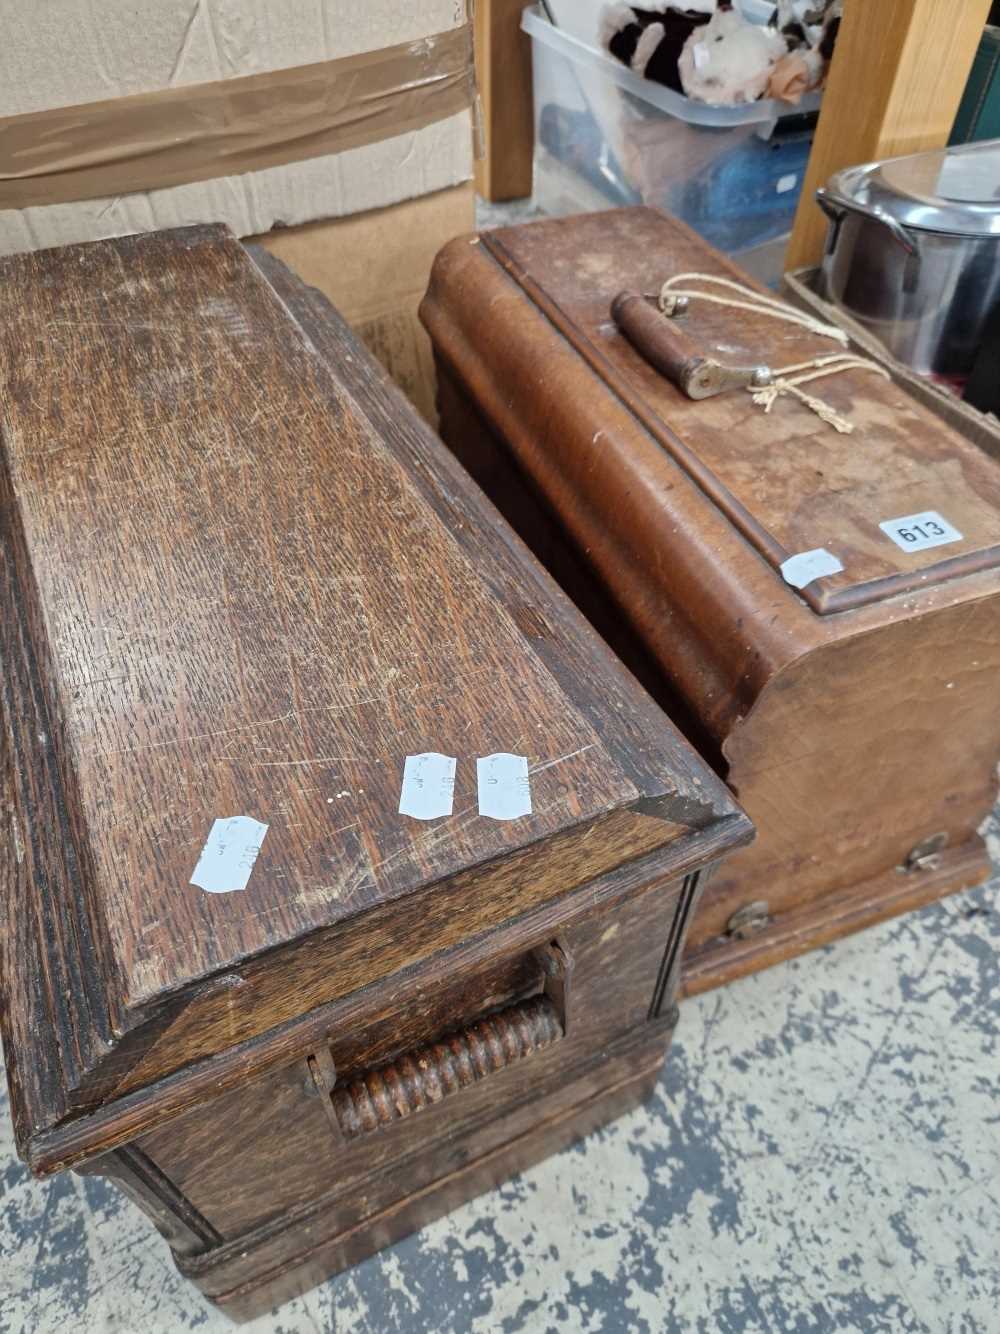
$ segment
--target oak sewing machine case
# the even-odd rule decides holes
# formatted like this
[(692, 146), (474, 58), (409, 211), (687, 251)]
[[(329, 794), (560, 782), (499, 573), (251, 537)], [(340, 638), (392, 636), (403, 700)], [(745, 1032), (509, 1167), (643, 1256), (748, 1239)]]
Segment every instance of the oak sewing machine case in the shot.
[(726, 779), (759, 830), (755, 844), (731, 857), (704, 896), (689, 937), (684, 986), (702, 990), (979, 881), (989, 872), (980, 826), (994, 804), (1000, 732), (1000, 467), (866, 359), (832, 368), (825, 359), (849, 354), (842, 331), (805, 327), (767, 305), (774, 298), (682, 224), (650, 209), (635, 208), (528, 224), (452, 241), (439, 255), (422, 313), (436, 349), (442, 436), (589, 616)]
[(2, 261), (3, 760), (3, 1038), (19, 1149), (38, 1174), (72, 1167), (113, 1177), (167, 1236), (181, 1270), (234, 1317), (250, 1316), (369, 1254), (632, 1105), (653, 1087), (673, 1028), (680, 951), (705, 869), (752, 832), (724, 787), (625, 671), (324, 301), (267, 255), (252, 256), (220, 228), (195, 228), (12, 257)]

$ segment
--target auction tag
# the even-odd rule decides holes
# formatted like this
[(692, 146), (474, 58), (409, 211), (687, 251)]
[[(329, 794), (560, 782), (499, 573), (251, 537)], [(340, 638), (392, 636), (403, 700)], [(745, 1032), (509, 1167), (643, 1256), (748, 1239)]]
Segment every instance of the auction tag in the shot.
[(478, 806), (480, 814), (498, 820), (512, 820), (532, 813), (532, 807), (527, 758), (509, 753), (496, 753), (477, 759)]
[(927, 511), (882, 522), (878, 525), (898, 547), (910, 554), (962, 540), (963, 535), (936, 511)]
[(800, 589), (805, 587), (816, 579), (842, 572), (844, 567), (841, 561), (824, 547), (792, 555), (781, 564), (780, 571), (784, 580), (793, 587)]
[(456, 765), (456, 758), (433, 752), (406, 756), (399, 803), (399, 813), (421, 820), (428, 820), (451, 815), (453, 808)]
[(211, 893), (224, 893), (245, 890), (269, 826), (250, 817), (237, 816), (215, 820), (189, 883)]

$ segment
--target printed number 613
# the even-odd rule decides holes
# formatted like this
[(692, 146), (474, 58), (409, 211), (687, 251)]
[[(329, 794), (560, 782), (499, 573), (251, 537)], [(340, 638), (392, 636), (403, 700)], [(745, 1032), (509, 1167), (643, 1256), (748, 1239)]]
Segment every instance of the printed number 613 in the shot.
[(962, 534), (936, 511), (928, 511), (881, 522), (878, 527), (902, 550), (912, 553), (962, 540)]

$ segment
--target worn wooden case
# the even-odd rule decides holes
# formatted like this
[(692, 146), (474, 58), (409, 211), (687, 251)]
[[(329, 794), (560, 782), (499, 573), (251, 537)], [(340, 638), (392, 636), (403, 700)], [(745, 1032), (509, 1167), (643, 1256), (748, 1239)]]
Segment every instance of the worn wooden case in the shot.
[[(627, 1107), (650, 1089), (671, 1035), (680, 947), (705, 869), (752, 832), (726, 791), (594, 634), (326, 304), (263, 252), (253, 259), (220, 229), (197, 228), (16, 257), (0, 263), (6, 315), (0, 335), (3, 721), (3, 1036), (18, 1144), (37, 1173), (73, 1167), (114, 1177), (167, 1236), (183, 1271), (232, 1315), (249, 1316), (371, 1252)], [(207, 894), (190, 879), (214, 820), (251, 815), (268, 828), (244, 889)], [(431, 749), (458, 758), (453, 814), (426, 823), (398, 813), (404, 757)], [(529, 757), (532, 813), (502, 822), (478, 814), (475, 759), (503, 750)]]
[[(758, 828), (757, 841), (730, 859), (705, 896), (690, 934), (684, 978), (690, 991), (713, 986), (981, 880), (988, 868), (979, 828), (995, 799), (1000, 730), (1000, 474), (997, 464), (892, 383), (859, 368), (805, 386), (853, 421), (853, 433), (840, 434), (798, 402), (781, 398), (767, 414), (741, 389), (693, 402), (644, 360), (611, 320), (612, 301), (623, 288), (655, 296), (666, 277), (693, 272), (751, 281), (686, 228), (656, 211), (639, 208), (526, 225), (455, 240), (440, 254), (421, 313), (435, 343), (443, 438), (597, 625), (724, 776)], [(837, 344), (779, 320), (695, 300), (683, 320), (688, 342), (724, 364), (786, 367), (838, 350)], [(913, 553), (893, 543), (879, 523), (929, 510), (941, 512), (962, 539)], [(797, 589), (785, 581), (780, 568), (791, 555), (820, 548), (833, 552), (844, 568)]]

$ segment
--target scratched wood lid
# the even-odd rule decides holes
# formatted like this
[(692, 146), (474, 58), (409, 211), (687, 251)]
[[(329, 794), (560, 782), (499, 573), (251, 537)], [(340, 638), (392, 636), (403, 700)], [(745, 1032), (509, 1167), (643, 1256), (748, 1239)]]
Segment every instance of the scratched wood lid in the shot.
[[(826, 549), (842, 568), (815, 578), (797, 593), (820, 615), (842, 612), (1000, 565), (1000, 467), (891, 382), (861, 369), (850, 369), (805, 386), (855, 425), (852, 434), (840, 434), (802, 404), (783, 397), (767, 414), (741, 389), (693, 402), (642, 358), (611, 321), (611, 302), (624, 289), (655, 296), (667, 277), (694, 272), (750, 282), (747, 276), (678, 221), (649, 208), (628, 208), (483, 233), (481, 244), (654, 438), (777, 573), (791, 557)], [(793, 366), (840, 349), (828, 340), (777, 319), (694, 299), (682, 325), (688, 340), (707, 356), (729, 365)], [(656, 464), (643, 453), (634, 465), (652, 474)]]
[[(4, 957), (5, 1035), (20, 1141), (36, 1165), (54, 1163), (59, 1129), (235, 1049), (251, 1067), (255, 1042), (328, 1002), (510, 921), (638, 858), (654, 872), (681, 871), (748, 837), (749, 825), (720, 785), (580, 619), (428, 430), (381, 385), (371, 360), (340, 324), (328, 357), (290, 313), (296, 286), (286, 273), (281, 299), (240, 245), (219, 228), (194, 228), (13, 257), (0, 262), (5, 311), (2, 336), (3, 718), (8, 746), (5, 794), (13, 834), (3, 852), (4, 883), (12, 945)], [(455, 760), (451, 813), (424, 820), (399, 812), (406, 757), (432, 752)], [(477, 761), (501, 753), (523, 757), (517, 819), (482, 814)]]

